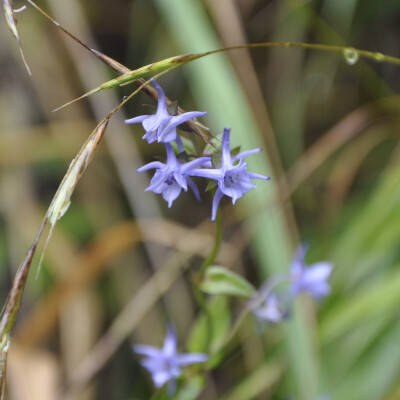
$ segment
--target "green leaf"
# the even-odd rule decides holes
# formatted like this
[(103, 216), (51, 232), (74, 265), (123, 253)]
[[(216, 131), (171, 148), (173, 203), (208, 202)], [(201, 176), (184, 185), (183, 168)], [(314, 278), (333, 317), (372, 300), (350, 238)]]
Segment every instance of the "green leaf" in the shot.
[(210, 294), (217, 294), (249, 298), (253, 296), (256, 292), (255, 288), (246, 280), (238, 274), (224, 267), (218, 266), (211, 266), (206, 270), (203, 281), (200, 285), (200, 289), (204, 292)]
[(207, 186), (205, 190), (207, 192), (217, 188), (218, 183), (217, 182), (217, 181), (212, 180), (214, 181), (210, 181)]
[[(192, 140), (189, 139), (183, 136), (179, 137), (181, 138), (184, 148), (184, 151), (188, 154), (196, 154), (196, 150)], [(179, 154), (179, 150), (177, 145), (175, 141), (171, 143), (171, 144), (174, 149), (175, 153)]]
[(209, 312), (207, 316), (203, 313), (198, 317), (193, 326), (189, 335), (187, 343), (187, 348), (189, 352), (200, 352), (211, 353), (216, 349), (220, 347), (229, 333), (231, 321), (231, 315), (227, 298), (218, 296), (207, 302), (207, 307)]
[(216, 153), (212, 154), (211, 158), (212, 166), (216, 169), (221, 168), (221, 153), (217, 152), (219, 153)]
[(204, 387), (206, 382), (205, 377), (196, 376), (192, 377), (179, 388), (179, 390), (173, 398), (173, 400), (192, 400), (197, 399)]

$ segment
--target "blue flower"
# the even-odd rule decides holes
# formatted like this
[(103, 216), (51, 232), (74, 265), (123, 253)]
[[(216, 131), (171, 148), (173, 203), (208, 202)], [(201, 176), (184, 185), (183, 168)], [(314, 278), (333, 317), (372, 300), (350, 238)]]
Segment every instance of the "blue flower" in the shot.
[(285, 319), (288, 315), (288, 311), (284, 307), (283, 303), (275, 292), (270, 293), (258, 307), (252, 310), (252, 311), (255, 316), (259, 321), (269, 323), (276, 324), (280, 322)]
[(174, 116), (170, 115), (167, 108), (165, 95), (161, 87), (160, 87), (153, 78), (151, 81), (158, 93), (158, 104), (156, 114), (152, 115), (144, 115), (135, 117), (124, 121), (128, 124), (138, 123), (142, 123), (144, 130), (145, 128), (146, 134), (142, 137), (147, 140), (149, 144), (155, 142), (169, 143), (177, 139), (176, 127), (181, 124), (191, 119), (203, 116), (207, 114), (206, 112), (189, 112)]
[(163, 347), (162, 349), (146, 345), (135, 345), (133, 348), (134, 352), (146, 356), (141, 362), (142, 366), (147, 369), (150, 373), (155, 386), (158, 388), (162, 387), (166, 382), (174, 382), (181, 374), (181, 367), (196, 363), (205, 362), (208, 360), (208, 355), (201, 353), (189, 353), (177, 354), (177, 339), (176, 334), (173, 328), (169, 326), (167, 332)]
[(218, 187), (214, 196), (212, 208), (212, 221), (215, 220), (218, 207), (223, 194), (232, 198), (232, 203), (235, 204), (236, 200), (256, 186), (250, 179), (258, 179), (269, 180), (269, 177), (254, 173), (246, 172), (247, 164), (243, 159), (247, 156), (260, 152), (261, 148), (242, 152), (237, 155), (232, 157), (230, 151), (230, 130), (225, 128), (223, 133), (222, 144), (221, 167), (216, 169), (196, 169), (186, 173), (192, 176), (198, 176), (216, 180), (218, 183)]
[[(210, 157), (202, 157), (189, 162), (185, 164), (181, 164), (178, 160), (171, 144), (165, 143), (167, 155), (167, 160), (166, 164), (158, 161), (151, 162), (138, 169), (137, 172), (142, 172), (151, 169), (156, 169), (155, 173), (149, 185), (145, 190), (148, 191), (152, 191), (158, 194), (162, 194), (163, 198), (168, 202), (168, 207), (171, 207), (174, 200), (178, 197), (182, 190), (187, 191), (188, 185), (198, 200), (200, 200), (199, 192), (195, 184), (192, 179), (182, 173), (198, 166), (202, 165), (210, 160)], [(183, 151), (183, 146), (179, 140), (178, 145)]]
[(296, 251), (291, 264), (290, 276), (291, 274), (291, 291), (293, 298), (301, 292), (305, 292), (315, 299), (320, 299), (329, 294), (331, 290), (328, 282), (333, 266), (330, 262), (319, 262), (309, 266), (305, 263), (304, 259), (307, 248), (303, 245), (300, 245)]

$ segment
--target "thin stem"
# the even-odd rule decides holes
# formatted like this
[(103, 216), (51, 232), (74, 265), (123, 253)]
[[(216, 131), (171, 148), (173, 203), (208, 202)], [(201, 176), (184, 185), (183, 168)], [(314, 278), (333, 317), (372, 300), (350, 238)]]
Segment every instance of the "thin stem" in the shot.
[(206, 331), (206, 338), (205, 336), (206, 347), (207, 351), (210, 348), (211, 340), (213, 336), (213, 332), (214, 330), (212, 316), (204, 294), (199, 287), (198, 284), (194, 283), (194, 294), (197, 302), (200, 308), (203, 312), (205, 317)]
[(203, 262), (199, 268), (193, 279), (194, 291), (195, 296), (200, 308), (204, 313), (206, 320), (206, 342), (208, 347), (211, 342), (213, 335), (213, 325), (212, 316), (209, 308), (204, 294), (201, 290), (199, 286), (203, 278), (204, 274), (206, 270), (213, 262), (217, 256), (219, 252), (221, 246), (222, 240), (222, 221), (221, 216), (219, 210), (218, 210), (215, 223), (216, 228), (214, 246), (210, 253), (207, 257)]
[(222, 240), (222, 220), (221, 215), (219, 209), (217, 212), (215, 223), (216, 230), (215, 235), (215, 240), (213, 249), (201, 265), (196, 275), (196, 281), (201, 281), (203, 277), (205, 271), (214, 261), (218, 255), (221, 246)]

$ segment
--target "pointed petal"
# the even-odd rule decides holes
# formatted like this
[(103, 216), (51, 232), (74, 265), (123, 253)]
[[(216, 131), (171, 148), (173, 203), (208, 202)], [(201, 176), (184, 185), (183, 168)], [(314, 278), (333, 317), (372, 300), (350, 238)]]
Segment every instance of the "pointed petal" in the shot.
[(150, 357), (159, 358), (161, 354), (161, 350), (160, 349), (153, 346), (136, 344), (138, 345), (133, 345), (133, 349), (135, 353), (143, 355)]
[(248, 172), (247, 175), (252, 179), (256, 179), (269, 180), (272, 179), (268, 176), (265, 176), (260, 174)]
[(332, 264), (328, 262), (319, 262), (310, 266), (304, 273), (304, 278), (302, 278), (308, 282), (318, 282), (327, 280), (331, 273), (333, 268)]
[(165, 167), (165, 163), (164, 165), (163, 163), (158, 161), (154, 161), (144, 165), (136, 170), (138, 173), (149, 170), (150, 169), (160, 169)]
[(214, 222), (216, 218), (218, 208), (221, 198), (222, 200), (223, 194), (219, 188), (218, 188), (215, 193), (213, 200), (212, 207), (212, 215), (211, 220)]
[(162, 387), (164, 384), (172, 379), (176, 378), (170, 374), (169, 371), (161, 371), (153, 374), (152, 373), (152, 378), (155, 386), (158, 388)]
[(175, 152), (171, 144), (169, 143), (165, 143), (166, 150), (167, 156), (167, 163), (169, 167), (176, 168), (178, 167), (179, 169), (179, 164), (176, 157)]
[(207, 114), (207, 112), (191, 111), (193, 112), (187, 112), (176, 116), (172, 116), (169, 122), (169, 126), (171, 127), (175, 127), (179, 125), (192, 119), (197, 118), (203, 116)]
[(216, 170), (217, 169), (194, 169), (196, 170), (191, 170), (184, 173), (191, 176), (196, 176), (217, 180), (224, 179), (224, 175), (220, 169)]
[(184, 152), (184, 146), (182, 140), (178, 134), (175, 140), (177, 145), (178, 151), (180, 153)]
[(139, 116), (129, 119), (125, 120), (124, 122), (127, 124), (132, 124), (139, 123), (143, 122), (146, 118), (151, 117), (148, 115), (141, 115), (143, 116)]
[(181, 188), (185, 191), (187, 191), (187, 180), (188, 178), (182, 175), (180, 171), (181, 170), (177, 170), (173, 172), (173, 175), (176, 181)]
[(165, 95), (162, 89), (153, 78), (151, 81), (153, 85), (156, 89), (159, 97), (158, 99), (157, 114), (162, 111), (163, 113), (168, 110), (167, 109)]
[(223, 133), (222, 142), (222, 147), (221, 149), (222, 153), (222, 157), (221, 161), (222, 165), (228, 167), (228, 166), (232, 166), (232, 161), (230, 153), (230, 129), (226, 128), (225, 128)]
[(183, 353), (185, 354), (180, 354), (175, 357), (175, 359), (178, 364), (178, 365), (183, 366), (189, 365), (195, 363), (206, 362), (209, 358), (206, 354), (200, 353)]
[(308, 246), (307, 246), (303, 243), (301, 243), (297, 248), (291, 263), (291, 273), (293, 278), (295, 278), (299, 276), (302, 272), (305, 267), (305, 263), (304, 259)]
[(201, 199), (198, 189), (196, 185), (191, 178), (187, 177), (186, 180), (188, 185), (194, 194), (196, 198), (200, 203)]
[(209, 162), (211, 161), (211, 157), (200, 157), (196, 159), (186, 163), (182, 165), (181, 169), (182, 173), (186, 173), (190, 170), (196, 168), (200, 166), (204, 166), (204, 164)]
[(163, 198), (168, 202), (168, 207), (169, 209), (172, 205), (173, 201), (178, 197), (181, 192), (182, 189), (180, 185), (176, 182), (170, 185), (166, 185), (166, 187), (162, 193)]
[(153, 191), (156, 193), (162, 193), (164, 190), (166, 185), (168, 185), (164, 182), (167, 181), (169, 177), (169, 173), (164, 173), (159, 170), (157, 170), (155, 174), (152, 178), (150, 182), (150, 185), (144, 190), (149, 191)]
[(261, 152), (263, 150), (260, 148), (256, 148), (258, 149), (255, 149), (244, 151), (240, 153), (233, 157), (233, 160), (237, 160), (242, 159), (248, 156)]
[(164, 355), (169, 356), (175, 356), (175, 355), (177, 351), (177, 338), (175, 330), (172, 325), (168, 325), (167, 327), (167, 331), (166, 336), (163, 347), (163, 351)]
[(153, 143), (157, 141), (157, 135), (156, 131), (148, 131), (142, 138), (142, 139), (147, 140), (149, 144)]

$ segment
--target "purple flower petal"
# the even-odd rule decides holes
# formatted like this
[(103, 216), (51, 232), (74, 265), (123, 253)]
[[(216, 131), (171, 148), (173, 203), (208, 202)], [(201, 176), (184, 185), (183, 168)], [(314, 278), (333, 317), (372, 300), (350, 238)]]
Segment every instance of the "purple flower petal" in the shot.
[(142, 366), (147, 369), (150, 373), (155, 386), (158, 388), (162, 387), (166, 382), (174, 383), (175, 379), (181, 375), (181, 367), (195, 363), (204, 362), (208, 360), (208, 356), (200, 353), (187, 353), (181, 354), (177, 353), (177, 340), (175, 331), (172, 326), (168, 326), (162, 350), (151, 346), (141, 345), (135, 345), (134, 348), (135, 352), (147, 356), (141, 362)]
[[(183, 169), (182, 173), (192, 176), (196, 176), (216, 180), (218, 184), (218, 189), (213, 200), (212, 217), (212, 221), (216, 219), (217, 208), (222, 196), (225, 195), (232, 198), (232, 204), (246, 193), (253, 188), (256, 188), (256, 185), (252, 183), (251, 179), (259, 179), (268, 180), (269, 177), (257, 174), (247, 172), (247, 163), (243, 161), (246, 156), (257, 153), (262, 149), (256, 149), (243, 152), (234, 157), (231, 156), (230, 149), (230, 130), (225, 127), (223, 134), (221, 146), (221, 168), (213, 168), (210, 159), (203, 163), (203, 168), (193, 169), (187, 171)], [(239, 163), (234, 162), (239, 161)]]
[(156, 89), (159, 95), (156, 114), (152, 115), (144, 115), (129, 119), (124, 122), (129, 123), (137, 123), (141, 122), (146, 132), (142, 139), (146, 139), (150, 143), (156, 142), (169, 143), (177, 139), (176, 127), (181, 124), (190, 120), (191, 119), (206, 115), (206, 112), (196, 112), (198, 111), (184, 113), (176, 116), (169, 115), (165, 95), (161, 87), (160, 87), (153, 78), (152, 83)]
[(215, 193), (213, 200), (212, 207), (212, 214), (211, 221), (215, 221), (217, 213), (217, 211), (221, 198), (222, 200), (223, 194), (219, 188), (218, 188)]
[(197, 187), (191, 178), (187, 177), (186, 180), (188, 185), (192, 191), (198, 201), (201, 201), (201, 199), (198, 188)]
[(140, 123), (148, 117), (147, 115), (141, 115), (143, 116), (139, 116), (129, 119), (128, 119), (124, 121), (126, 124), (131, 124)]
[(185, 164), (182, 164), (177, 158), (171, 143), (165, 143), (167, 158), (166, 164), (156, 161), (150, 163), (138, 169), (138, 173), (150, 169), (156, 169), (149, 186), (144, 191), (152, 191), (158, 194), (162, 194), (163, 198), (167, 201), (169, 207), (171, 207), (174, 200), (178, 197), (182, 190), (186, 191), (188, 190), (187, 186), (189, 184), (197, 199), (200, 199), (198, 190), (193, 181), (182, 172), (186, 171), (190, 171), (199, 166), (209, 161), (211, 157), (203, 157)]
[(177, 340), (176, 333), (173, 327), (169, 325), (168, 324), (167, 330), (167, 334), (164, 343), (162, 351), (163, 351), (164, 355), (169, 356), (174, 356), (176, 352), (177, 348)]
[(292, 285), (291, 290), (293, 298), (301, 292), (305, 292), (315, 299), (320, 299), (329, 294), (331, 290), (328, 281), (328, 279), (332, 271), (333, 265), (328, 262), (318, 262), (308, 267), (304, 260), (306, 248), (303, 244), (296, 251), (291, 266), (291, 275)]
[(166, 186), (162, 193), (163, 198), (167, 201), (169, 209), (172, 205), (173, 201), (178, 197), (181, 192), (182, 189), (177, 182), (173, 183), (173, 184)]
[(134, 345), (133, 348), (134, 352), (139, 354), (148, 356), (149, 357), (156, 357), (160, 354), (160, 350), (157, 348), (152, 346), (144, 345)]
[(201, 353), (185, 353), (176, 356), (176, 360), (178, 364), (178, 365), (183, 366), (189, 365), (195, 363), (205, 362), (208, 361), (209, 357), (205, 354)]
[(265, 322), (270, 323), (276, 324), (282, 321), (286, 317), (287, 313), (281, 303), (278, 297), (275, 293), (271, 293), (260, 306), (253, 310), (252, 311), (255, 316), (259, 319)]
[(136, 170), (136, 171), (140, 173), (141, 172), (146, 171), (150, 169), (159, 169), (163, 167), (164, 165), (164, 164), (158, 161), (153, 161), (155, 162), (151, 162), (143, 166)]
[(233, 160), (239, 160), (251, 155), (261, 152), (263, 150), (260, 148), (256, 148), (258, 149), (247, 150), (249, 151), (244, 151), (240, 153), (233, 157)]

